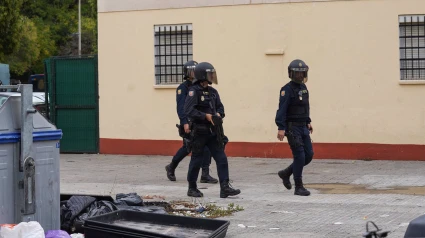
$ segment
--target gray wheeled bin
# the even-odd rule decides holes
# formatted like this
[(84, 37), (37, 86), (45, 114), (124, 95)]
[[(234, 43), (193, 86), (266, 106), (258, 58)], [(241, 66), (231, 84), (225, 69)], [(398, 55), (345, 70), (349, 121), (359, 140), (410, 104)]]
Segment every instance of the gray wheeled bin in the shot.
[(59, 164), (60, 160), (59, 143), (62, 136), (62, 131), (58, 129), (32, 107), (32, 85), (19, 85), (18, 93), (0, 93), (0, 113), (0, 224), (17, 224), (21, 222), (38, 221), (45, 231), (60, 229), (60, 187)]

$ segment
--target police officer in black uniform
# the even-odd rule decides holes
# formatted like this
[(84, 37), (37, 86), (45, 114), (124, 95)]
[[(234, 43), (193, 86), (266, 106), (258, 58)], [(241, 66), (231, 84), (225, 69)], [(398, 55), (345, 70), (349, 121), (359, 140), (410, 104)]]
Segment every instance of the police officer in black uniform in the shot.
[(285, 169), (278, 172), (278, 176), (283, 180), (284, 185), (289, 191), (292, 187), (289, 177), (294, 174), (295, 188), (294, 195), (309, 196), (310, 192), (303, 186), (302, 177), (303, 167), (310, 163), (314, 154), (310, 134), (314, 131), (311, 125), (309, 99), (309, 93), (305, 84), (308, 79), (308, 73), (309, 67), (301, 60), (298, 59), (291, 62), (288, 68), (288, 73), (291, 81), (281, 88), (280, 93), (279, 107), (277, 111), (275, 121), (278, 128), (278, 133), (277, 138), (281, 141), (286, 136), (294, 158), (293, 163)]
[(237, 195), (242, 191), (232, 188), (229, 181), (229, 172), (227, 156), (224, 151), (224, 143), (226, 143), (220, 135), (218, 127), (220, 123), (225, 116), (224, 107), (221, 101), (217, 90), (208, 85), (213, 83), (217, 84), (217, 75), (213, 66), (207, 62), (201, 62), (195, 68), (195, 78), (186, 98), (184, 109), (187, 116), (193, 123), (191, 130), (194, 130), (194, 139), (192, 147), (192, 155), (187, 178), (189, 185), (187, 195), (193, 197), (202, 197), (203, 195), (197, 188), (196, 182), (203, 156), (203, 148), (207, 146), (213, 157), (216, 162), (218, 175), (220, 183), (220, 198)]
[[(179, 117), (180, 121), (180, 126), (184, 127), (184, 133), (188, 134), (190, 133), (189, 126), (189, 122), (184, 112), (184, 105), (189, 89), (192, 85), (192, 81), (194, 77), (194, 70), (197, 63), (196, 61), (189, 61), (184, 64), (183, 68), (184, 78), (186, 81), (180, 84), (176, 91), (177, 113)], [(189, 150), (186, 143), (183, 139), (183, 145), (176, 153), (173, 157), (171, 163), (165, 167), (168, 179), (171, 181), (176, 181), (175, 170), (180, 162), (190, 153), (190, 148)], [(218, 180), (214, 178), (209, 175), (209, 169), (211, 162), (211, 154), (206, 146), (203, 152), (202, 169), (202, 173), (200, 181), (202, 183), (218, 183)]]

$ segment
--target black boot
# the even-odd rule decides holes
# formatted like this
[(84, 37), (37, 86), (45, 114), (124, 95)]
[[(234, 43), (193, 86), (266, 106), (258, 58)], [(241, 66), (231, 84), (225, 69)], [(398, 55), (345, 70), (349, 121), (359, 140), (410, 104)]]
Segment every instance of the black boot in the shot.
[(218, 183), (218, 180), (214, 178), (209, 175), (209, 169), (208, 167), (206, 168), (202, 168), (202, 173), (200, 181), (202, 183)]
[(175, 172), (175, 168), (176, 170), (177, 165), (175, 165), (172, 161), (170, 164), (165, 167), (166, 173), (167, 171), (167, 176), (170, 181), (176, 181)]
[(310, 192), (306, 189), (304, 188), (303, 184), (302, 179), (294, 179), (295, 181), (295, 190), (294, 195), (307, 196), (311, 195), (310, 194)]
[(292, 186), (290, 181), (290, 177), (292, 174), (292, 169), (291, 167), (287, 167), (287, 168), (278, 172), (278, 176), (282, 179), (283, 183), (284, 186), (289, 190), (291, 190)]
[(187, 194), (187, 196), (192, 197), (203, 197), (203, 193), (198, 190), (197, 188), (196, 181), (195, 183), (191, 182), (189, 182), (189, 188)]
[(238, 189), (235, 189), (230, 185), (229, 180), (226, 180), (222, 182), (220, 186), (221, 186), (220, 193), (220, 198), (227, 198), (229, 196), (234, 196), (239, 194), (242, 192)]

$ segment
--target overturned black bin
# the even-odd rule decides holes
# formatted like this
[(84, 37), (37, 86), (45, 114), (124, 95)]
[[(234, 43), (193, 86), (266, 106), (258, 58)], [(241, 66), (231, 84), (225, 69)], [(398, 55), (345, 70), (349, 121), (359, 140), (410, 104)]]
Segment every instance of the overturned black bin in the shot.
[(170, 238), (184, 237), (193, 238), (222, 238), (226, 236), (227, 231), (230, 221), (202, 218), (196, 218), (172, 215), (158, 214), (135, 211), (122, 210), (98, 216), (87, 219), (84, 224), (84, 228), (85, 238), (95, 238), (99, 237), (118, 238), (135, 238), (144, 237), (155, 238), (153, 237)]
[(405, 234), (404, 238), (425, 238), (425, 215), (421, 215), (423, 216), (420, 216), (410, 222)]

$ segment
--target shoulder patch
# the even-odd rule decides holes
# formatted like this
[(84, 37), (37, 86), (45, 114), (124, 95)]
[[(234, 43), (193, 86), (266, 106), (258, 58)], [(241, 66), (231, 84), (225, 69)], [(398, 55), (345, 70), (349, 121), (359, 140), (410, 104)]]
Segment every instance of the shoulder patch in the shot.
[(194, 95), (194, 91), (190, 90), (192, 91), (189, 91), (189, 96), (193, 96)]
[(283, 97), (285, 95), (285, 91), (283, 89), (281, 92), (281, 96)]
[(181, 89), (178, 89), (177, 94), (181, 95), (179, 94), (181, 94)]

